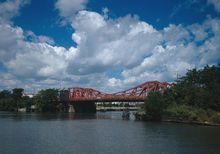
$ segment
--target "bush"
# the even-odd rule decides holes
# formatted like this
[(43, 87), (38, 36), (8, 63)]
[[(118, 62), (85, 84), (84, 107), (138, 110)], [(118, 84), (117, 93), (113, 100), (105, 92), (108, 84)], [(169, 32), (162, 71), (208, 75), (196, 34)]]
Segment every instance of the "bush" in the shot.
[(194, 121), (198, 120), (201, 115), (206, 115), (206, 112), (204, 110), (190, 106), (184, 105), (173, 105), (175, 106), (168, 107), (166, 111), (167, 116), (168, 115), (178, 117), (176, 118), (187, 120)]
[(163, 95), (163, 94), (159, 92), (152, 92), (154, 93), (149, 93), (149, 94), (145, 102), (145, 106), (146, 118), (150, 120), (161, 120), (162, 115), (165, 109), (166, 109), (168, 105), (165, 100), (164, 102)]
[(211, 122), (216, 123), (220, 123), (220, 114), (218, 113), (216, 113), (212, 115), (210, 119)]

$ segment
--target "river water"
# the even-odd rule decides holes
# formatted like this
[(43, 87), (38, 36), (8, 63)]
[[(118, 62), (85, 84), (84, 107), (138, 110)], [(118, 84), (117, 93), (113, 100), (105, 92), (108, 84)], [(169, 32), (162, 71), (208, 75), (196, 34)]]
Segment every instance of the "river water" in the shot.
[(122, 120), (121, 116), (122, 112), (107, 112), (103, 113), (99, 112), (95, 115), (87, 115), (83, 114), (79, 115), (69, 114), (37, 114), (33, 113), (29, 114), (19, 114), (4, 112), (0, 112), (0, 154), (81, 154), (155, 154), (161, 153), (166, 154), (177, 154), (175, 153), (192, 154), (220, 154), (220, 127), (201, 126), (195, 125), (169, 123), (145, 122), (130, 120)]

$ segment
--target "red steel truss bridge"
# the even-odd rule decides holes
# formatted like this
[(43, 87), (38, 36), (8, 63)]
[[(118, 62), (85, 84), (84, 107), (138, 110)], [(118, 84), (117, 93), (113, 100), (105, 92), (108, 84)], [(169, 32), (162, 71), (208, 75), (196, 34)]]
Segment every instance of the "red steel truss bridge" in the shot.
[(130, 89), (123, 91), (115, 93), (110, 94), (108, 93), (101, 92), (97, 90), (90, 88), (78, 88), (80, 87), (71, 88), (67, 91), (66, 92), (65, 98), (63, 97), (66, 101), (75, 102), (143, 102), (144, 100), (147, 96), (149, 92), (162, 91), (171, 87), (174, 85), (166, 82), (150, 81), (151, 82), (146, 82), (140, 85)]

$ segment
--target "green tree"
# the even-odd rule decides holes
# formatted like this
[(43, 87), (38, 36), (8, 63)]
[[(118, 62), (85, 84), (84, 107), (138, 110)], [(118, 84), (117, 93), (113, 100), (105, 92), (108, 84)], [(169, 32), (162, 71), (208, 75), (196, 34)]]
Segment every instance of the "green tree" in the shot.
[(162, 115), (164, 111), (167, 107), (169, 105), (168, 102), (165, 101), (162, 93), (158, 92), (152, 92), (151, 94), (150, 92), (146, 100), (145, 101), (145, 106), (146, 118), (150, 120), (161, 120)]
[(202, 69), (198, 70), (196, 69), (188, 70), (185, 76), (178, 79), (175, 86), (165, 91), (161, 92), (150, 93), (147, 98), (145, 102), (145, 110), (147, 119), (156, 120), (160, 120), (163, 115), (169, 116), (170, 115), (178, 116), (183, 119), (190, 120), (198, 120), (205, 121), (208, 119), (212, 119), (211, 115), (212, 117), (215, 113), (215, 121), (219, 119), (219, 115), (216, 113), (220, 111), (220, 65), (215, 66), (206, 66)]
[(11, 92), (8, 90), (4, 90), (0, 91), (0, 99), (6, 98), (10, 98), (11, 96)]
[(15, 88), (13, 89), (12, 90), (12, 97), (14, 101), (16, 104), (16, 109), (18, 112), (18, 108), (21, 107), (22, 107), (22, 101), (21, 101), (23, 94), (24, 89), (20, 88)]
[(203, 106), (207, 107), (205, 108), (210, 108), (214, 110), (220, 111), (220, 65), (216, 66), (209, 67), (211, 66), (207, 66), (202, 70), (201, 71), (201, 79), (203, 87), (204, 91), (205, 89), (204, 101), (205, 99)]
[(23, 96), (21, 101), (21, 105), (20, 103), (21, 107), (25, 108), (24, 107), (26, 108), (26, 111), (30, 111), (31, 105), (35, 104), (33, 103), (33, 99), (28, 96)]
[(56, 89), (45, 89), (47, 90), (43, 90), (39, 91), (39, 92), (34, 98), (34, 100), (37, 106), (40, 110), (44, 112), (51, 111), (57, 111), (58, 109), (59, 104), (58, 99), (58, 90)]
[(12, 95), (11, 91), (8, 90), (4, 90), (0, 92), (0, 110), (5, 111), (12, 111), (16, 110), (16, 104), (12, 97)]
[(183, 104), (198, 107), (205, 109), (211, 109), (215, 110), (220, 111), (220, 65), (216, 66), (205, 66), (204, 69), (199, 70), (193, 69), (188, 71), (185, 76), (179, 79), (175, 88), (176, 100), (177, 104)]

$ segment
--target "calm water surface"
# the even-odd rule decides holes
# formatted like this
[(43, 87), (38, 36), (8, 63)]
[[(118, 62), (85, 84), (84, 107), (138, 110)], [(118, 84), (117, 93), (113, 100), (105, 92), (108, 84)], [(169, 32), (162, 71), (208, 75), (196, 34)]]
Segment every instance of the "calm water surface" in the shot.
[(0, 112), (0, 154), (80, 154), (148, 154), (161, 153), (168, 154), (177, 153), (208, 154), (220, 154), (220, 127), (211, 127), (182, 124), (164, 123), (159, 123), (143, 122), (131, 120), (121, 120), (121, 112), (112, 112), (98, 113), (94, 115), (55, 114), (19, 114), (4, 112)]

